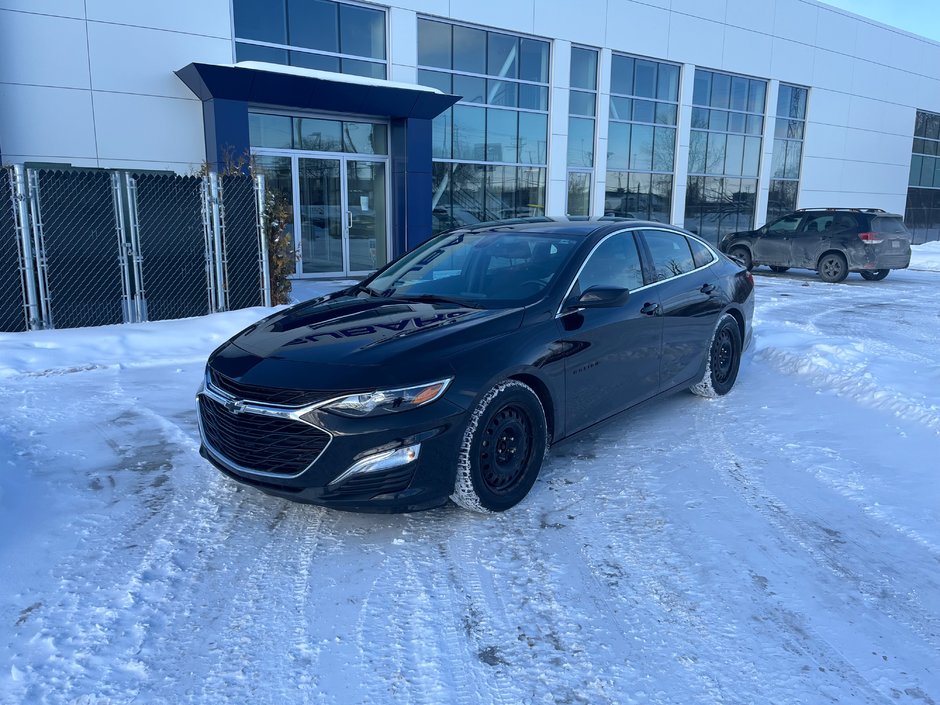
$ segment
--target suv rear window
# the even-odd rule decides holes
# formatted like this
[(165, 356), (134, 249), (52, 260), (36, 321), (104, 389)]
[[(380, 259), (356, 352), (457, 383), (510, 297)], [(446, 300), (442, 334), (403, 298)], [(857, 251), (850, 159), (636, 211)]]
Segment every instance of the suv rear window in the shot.
[(898, 217), (878, 217), (873, 219), (871, 227), (873, 232), (892, 234), (909, 234), (909, 232), (903, 223), (902, 219)]

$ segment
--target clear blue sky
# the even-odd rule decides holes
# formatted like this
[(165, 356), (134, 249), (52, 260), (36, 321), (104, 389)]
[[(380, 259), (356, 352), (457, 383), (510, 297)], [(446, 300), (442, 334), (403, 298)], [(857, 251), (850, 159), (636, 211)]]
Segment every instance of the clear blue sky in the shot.
[(822, 0), (829, 4), (892, 26), (935, 40), (940, 42), (940, 0)]

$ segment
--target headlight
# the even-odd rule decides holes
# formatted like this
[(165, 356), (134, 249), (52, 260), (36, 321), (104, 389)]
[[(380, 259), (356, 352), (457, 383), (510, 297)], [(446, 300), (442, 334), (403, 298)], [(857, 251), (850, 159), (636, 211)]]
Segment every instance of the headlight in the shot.
[(359, 417), (406, 411), (433, 402), (441, 396), (450, 384), (452, 377), (427, 384), (412, 387), (378, 391), (367, 393), (350, 395), (324, 406), (325, 410), (352, 417)]

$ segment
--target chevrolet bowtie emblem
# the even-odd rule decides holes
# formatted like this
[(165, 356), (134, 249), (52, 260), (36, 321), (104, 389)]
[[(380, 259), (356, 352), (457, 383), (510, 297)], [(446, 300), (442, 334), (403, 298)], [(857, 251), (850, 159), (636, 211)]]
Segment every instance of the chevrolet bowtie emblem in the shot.
[(235, 414), (239, 414), (243, 412), (246, 404), (242, 401), (236, 400), (230, 400), (225, 402), (225, 407), (228, 412)]

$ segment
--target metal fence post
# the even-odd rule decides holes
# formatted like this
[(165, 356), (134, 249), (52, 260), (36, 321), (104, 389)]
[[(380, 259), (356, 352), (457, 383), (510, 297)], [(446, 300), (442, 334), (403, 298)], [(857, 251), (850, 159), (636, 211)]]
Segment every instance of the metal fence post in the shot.
[(44, 328), (39, 303), (35, 271), (35, 262), (29, 228), (29, 200), (26, 177), (22, 165), (14, 165), (13, 194), (16, 215), (15, 224), (21, 260), (20, 265), (26, 293), (25, 307), (27, 326), (30, 330), (36, 330)]
[(36, 269), (41, 320), (43, 328), (55, 328), (51, 312), (50, 299), (50, 293), (48, 289), (48, 272), (44, 246), (39, 179), (38, 171), (28, 168), (27, 172), (33, 252)]
[(127, 237), (122, 181), (118, 172), (112, 172), (111, 177), (113, 197), (113, 202), (119, 249), (119, 258), (122, 286), (122, 307), (124, 323), (133, 323), (139, 320), (132, 307), (132, 287), (129, 261), (132, 257), (131, 247)]
[(137, 322), (148, 320), (143, 274), (143, 257), (140, 239), (136, 181), (130, 173), (125, 173), (124, 181), (128, 198), (127, 203), (127, 209), (129, 224), (130, 266), (132, 278), (134, 285), (134, 304)]
[(201, 185), (202, 197), (201, 201), (205, 246), (205, 269), (210, 313), (217, 311), (215, 271), (214, 239), (212, 233), (212, 226), (210, 210), (210, 193), (208, 176), (203, 176)]
[(266, 200), (265, 183), (265, 176), (259, 173), (256, 177), (256, 187), (258, 210), (258, 225), (260, 245), (260, 260), (262, 276), (262, 305), (269, 308), (272, 304), (272, 288), (268, 250), (267, 230), (265, 216), (265, 204)]
[(223, 245), (221, 219), (222, 221), (220, 197), (219, 177), (216, 172), (209, 172), (210, 210), (213, 248), (215, 257), (215, 274), (217, 311), (227, 311), (225, 273), (225, 255)]

